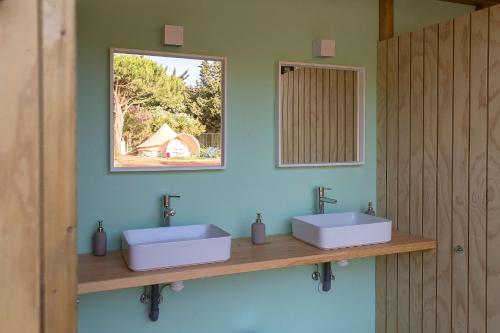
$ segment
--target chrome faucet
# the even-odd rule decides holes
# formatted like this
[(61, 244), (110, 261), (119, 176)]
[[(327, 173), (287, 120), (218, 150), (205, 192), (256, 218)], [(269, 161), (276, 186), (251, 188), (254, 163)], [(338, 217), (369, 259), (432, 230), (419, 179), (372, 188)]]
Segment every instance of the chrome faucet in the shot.
[(324, 206), (325, 203), (336, 204), (338, 201), (336, 199), (325, 197), (325, 191), (327, 190), (331, 190), (331, 188), (324, 187), (320, 186), (319, 188), (318, 186), (318, 202), (319, 214), (324, 214), (325, 211)]
[(171, 206), (170, 202), (172, 198), (180, 198), (180, 196), (176, 195), (163, 195), (163, 222), (166, 227), (169, 227), (171, 223), (171, 217), (175, 216), (176, 212)]

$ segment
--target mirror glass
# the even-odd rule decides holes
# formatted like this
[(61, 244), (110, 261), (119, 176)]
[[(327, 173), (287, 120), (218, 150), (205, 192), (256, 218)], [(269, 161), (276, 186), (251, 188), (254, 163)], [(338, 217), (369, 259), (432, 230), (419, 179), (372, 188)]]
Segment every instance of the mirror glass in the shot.
[(279, 167), (345, 165), (355, 165), (364, 163), (364, 89), (365, 73), (363, 68), (317, 64), (312, 64), (280, 62), (278, 68), (278, 105), (277, 109), (278, 139), (277, 158)]
[(110, 151), (112, 171), (143, 171), (221, 169), (225, 167), (225, 66), (226, 62), (224, 58), (118, 49), (111, 49), (111, 56), (110, 118), (111, 126)]

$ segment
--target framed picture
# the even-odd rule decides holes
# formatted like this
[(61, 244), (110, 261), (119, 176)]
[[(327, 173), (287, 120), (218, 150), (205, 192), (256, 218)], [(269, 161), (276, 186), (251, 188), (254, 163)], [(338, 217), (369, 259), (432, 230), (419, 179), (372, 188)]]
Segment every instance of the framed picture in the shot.
[(224, 169), (226, 164), (226, 109), (226, 58), (124, 49), (111, 49), (110, 54), (110, 157), (111, 171), (158, 171)]

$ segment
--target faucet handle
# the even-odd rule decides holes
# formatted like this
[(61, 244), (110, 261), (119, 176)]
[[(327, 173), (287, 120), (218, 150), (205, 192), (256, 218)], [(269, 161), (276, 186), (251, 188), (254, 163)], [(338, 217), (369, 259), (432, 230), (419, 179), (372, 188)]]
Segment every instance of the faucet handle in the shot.
[(173, 198), (180, 198), (180, 196), (178, 195), (163, 195), (163, 201), (164, 207), (166, 207), (170, 206), (170, 199)]

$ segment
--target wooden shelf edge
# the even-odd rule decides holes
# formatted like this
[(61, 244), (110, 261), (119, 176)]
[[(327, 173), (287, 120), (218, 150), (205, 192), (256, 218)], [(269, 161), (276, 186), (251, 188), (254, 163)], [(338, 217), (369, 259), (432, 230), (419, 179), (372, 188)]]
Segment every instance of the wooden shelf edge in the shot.
[(234, 239), (232, 243), (232, 255), (230, 260), (225, 262), (143, 272), (134, 272), (129, 270), (122, 259), (120, 251), (111, 252), (105, 257), (95, 257), (91, 255), (79, 255), (79, 276), (78, 293), (83, 294), (135, 287), (154, 284), (162, 284), (172, 282), (267, 270), (299, 266), (332, 261), (356, 259), (375, 256), (409, 252), (430, 250), (436, 248), (437, 241), (394, 231), (392, 239), (389, 243), (378, 244), (332, 250), (321, 250), (300, 241), (289, 235), (277, 235), (268, 237), (268, 244), (261, 246), (253, 246), (248, 238)]

